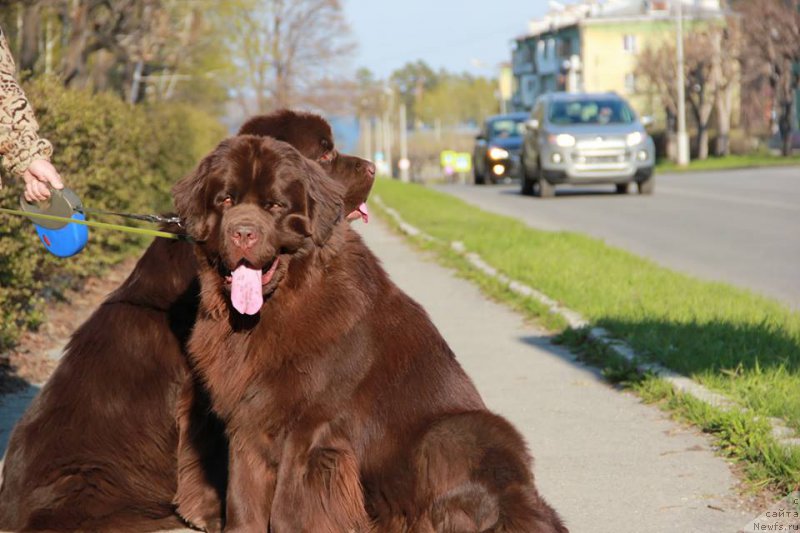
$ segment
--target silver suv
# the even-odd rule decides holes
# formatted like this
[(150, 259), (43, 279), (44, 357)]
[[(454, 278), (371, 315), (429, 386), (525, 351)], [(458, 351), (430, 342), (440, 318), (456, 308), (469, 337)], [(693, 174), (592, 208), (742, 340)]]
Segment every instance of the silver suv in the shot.
[(523, 194), (544, 197), (554, 196), (556, 184), (615, 184), (617, 193), (625, 194), (631, 181), (636, 183), (640, 194), (653, 194), (655, 180), (653, 173), (655, 150), (653, 141), (636, 115), (624, 99), (613, 93), (593, 94), (551, 93), (542, 96), (538, 99), (527, 122), (521, 156), (521, 189)]

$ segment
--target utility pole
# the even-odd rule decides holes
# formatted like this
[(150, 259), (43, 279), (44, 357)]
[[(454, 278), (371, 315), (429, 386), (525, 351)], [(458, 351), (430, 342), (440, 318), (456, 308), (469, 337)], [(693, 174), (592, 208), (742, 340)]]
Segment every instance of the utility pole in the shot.
[(379, 169), (379, 173), (383, 171), (382, 165), (384, 165), (385, 157), (385, 149), (383, 144), (384, 138), (383, 129), (384, 125), (380, 115), (376, 115), (375, 120), (376, 122), (374, 131), (375, 139), (375, 162)]
[(362, 156), (366, 159), (371, 160), (374, 158), (374, 154), (372, 150), (372, 126), (370, 117), (362, 117), (361, 122), (361, 134), (363, 141), (362, 150), (363, 148)]
[(383, 127), (382, 131), (383, 135), (384, 159), (386, 162), (387, 174), (391, 177), (393, 177), (392, 157), (391, 153), (392, 147), (391, 131), (392, 127), (390, 114), (388, 109), (384, 111), (383, 120)]
[(393, 105), (393, 91), (388, 84), (384, 87), (384, 91), (387, 97), (387, 104), (384, 110), (383, 119), (383, 133), (384, 137), (383, 142), (385, 152), (384, 157), (386, 163), (388, 176), (393, 178), (392, 146), (393, 142), (391, 112)]
[(409, 176), (409, 167), (407, 139), (407, 115), (406, 106), (403, 101), (400, 105), (399, 115), (400, 129), (400, 160), (398, 161), (398, 165), (400, 173), (400, 180), (404, 182), (410, 181)]
[(677, 41), (676, 45), (677, 51), (677, 86), (678, 100), (677, 104), (678, 124), (677, 140), (678, 144), (678, 166), (686, 166), (689, 162), (689, 144), (686, 129), (685, 93), (684, 70), (683, 30), (682, 17), (682, 0), (674, 0), (677, 5)]

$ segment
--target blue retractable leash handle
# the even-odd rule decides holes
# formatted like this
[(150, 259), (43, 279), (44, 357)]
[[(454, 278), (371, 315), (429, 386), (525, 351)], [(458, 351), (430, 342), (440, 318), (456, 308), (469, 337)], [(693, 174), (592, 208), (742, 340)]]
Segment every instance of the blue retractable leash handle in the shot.
[(38, 218), (34, 215), (45, 215), (80, 221), (85, 221), (85, 215), (81, 212), (83, 208), (81, 201), (73, 191), (67, 188), (51, 190), (51, 196), (48, 202), (41, 205), (29, 203), (20, 197), (20, 205), (22, 210), (28, 213), (35, 226), (39, 238), (49, 252), (56, 256), (64, 258), (73, 256), (80, 252), (86, 245), (88, 241), (88, 227), (79, 223), (70, 223), (64, 220)]
[(86, 213), (92, 214), (123, 217), (151, 223), (174, 224), (183, 227), (180, 218), (176, 216), (163, 216), (148, 214), (118, 213), (85, 208), (76, 194), (66, 187), (60, 190), (51, 190), (51, 198), (41, 205), (29, 203), (21, 197), (19, 210), (0, 207), (0, 213), (4, 214), (27, 217), (33, 222), (40, 239), (48, 251), (59, 257), (70, 257), (80, 252), (88, 243), (88, 226), (148, 236), (195, 242), (194, 238), (184, 233), (180, 233), (114, 224), (85, 219)]

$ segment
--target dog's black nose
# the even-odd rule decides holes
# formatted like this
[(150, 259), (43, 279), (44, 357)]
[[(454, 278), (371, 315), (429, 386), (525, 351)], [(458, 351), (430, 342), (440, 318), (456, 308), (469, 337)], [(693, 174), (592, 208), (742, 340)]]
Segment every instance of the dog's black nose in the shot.
[(258, 240), (259, 235), (255, 227), (253, 226), (241, 224), (233, 227), (230, 236), (235, 246), (246, 250), (252, 248)]

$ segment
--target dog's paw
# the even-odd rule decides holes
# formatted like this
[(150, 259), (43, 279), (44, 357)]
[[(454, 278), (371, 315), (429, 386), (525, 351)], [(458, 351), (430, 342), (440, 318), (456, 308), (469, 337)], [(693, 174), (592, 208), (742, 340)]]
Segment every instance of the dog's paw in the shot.
[(186, 525), (190, 528), (208, 533), (222, 533), (222, 521), (219, 515), (218, 506), (211, 506), (215, 509), (211, 512), (206, 509), (204, 513), (202, 506), (189, 506), (177, 505), (175, 512)]

